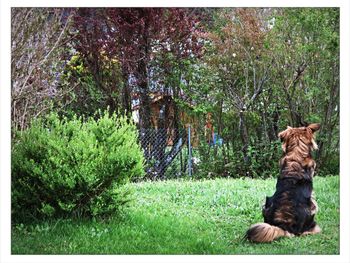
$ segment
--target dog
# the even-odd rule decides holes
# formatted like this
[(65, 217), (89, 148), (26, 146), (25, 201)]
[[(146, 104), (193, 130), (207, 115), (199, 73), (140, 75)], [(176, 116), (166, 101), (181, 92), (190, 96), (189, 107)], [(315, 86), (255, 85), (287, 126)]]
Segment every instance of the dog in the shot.
[(264, 219), (264, 223), (253, 224), (246, 232), (245, 238), (253, 242), (270, 242), (280, 237), (286, 236), (287, 237), (315, 234), (321, 232), (320, 227), (315, 223), (314, 217), (318, 210), (318, 206), (313, 193), (313, 180), (316, 164), (311, 155), (312, 151), (317, 149), (317, 145), (314, 138), (315, 132), (320, 129), (320, 124), (316, 123), (303, 127), (293, 128), (288, 126), (286, 130), (282, 131), (278, 135), (282, 143), (283, 156), (280, 161), (280, 174), (277, 180), (276, 189), (274, 195), (270, 197), (266, 197), (266, 201), (262, 211)]

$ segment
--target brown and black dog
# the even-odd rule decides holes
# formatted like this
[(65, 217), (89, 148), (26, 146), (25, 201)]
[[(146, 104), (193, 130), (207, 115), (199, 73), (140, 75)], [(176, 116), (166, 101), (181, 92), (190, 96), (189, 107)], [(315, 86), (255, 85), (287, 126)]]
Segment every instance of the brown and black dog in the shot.
[(264, 223), (253, 224), (246, 233), (246, 238), (251, 241), (256, 242), (270, 242), (279, 237), (286, 236), (313, 234), (319, 233), (321, 230), (314, 220), (318, 207), (313, 195), (313, 178), (316, 164), (311, 155), (312, 151), (317, 149), (317, 145), (314, 138), (314, 133), (320, 128), (320, 124), (311, 124), (306, 127), (293, 128), (288, 126), (286, 130), (282, 131), (278, 135), (282, 142), (283, 155), (280, 161), (280, 174), (277, 181), (276, 190), (273, 196), (267, 197), (263, 210)]

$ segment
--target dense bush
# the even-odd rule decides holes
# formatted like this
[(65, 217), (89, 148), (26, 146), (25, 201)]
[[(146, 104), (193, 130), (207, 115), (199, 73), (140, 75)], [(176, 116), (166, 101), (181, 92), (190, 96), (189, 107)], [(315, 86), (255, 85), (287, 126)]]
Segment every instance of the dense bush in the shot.
[(143, 176), (143, 153), (137, 142), (137, 132), (135, 127), (127, 118), (111, 115), (107, 112), (98, 114), (93, 118), (84, 119), (75, 117), (70, 120), (66, 118), (61, 118), (56, 114), (52, 114), (45, 119), (40, 119), (33, 122), (30, 128), (18, 134), (17, 138), (12, 147), (12, 212), (14, 220), (31, 217), (38, 218), (57, 216), (88, 216), (105, 215), (117, 211), (127, 200), (127, 196), (120, 186), (132, 177)]
[(200, 178), (231, 177), (236, 178), (240, 177), (265, 178), (276, 177), (279, 172), (279, 160), (282, 155), (280, 144), (280, 141), (274, 141), (269, 144), (259, 143), (255, 143), (248, 147), (247, 155), (249, 156), (247, 167), (249, 168), (247, 173), (247, 171), (242, 160), (243, 156), (242, 151), (228, 147), (226, 143), (221, 146), (210, 146), (205, 142), (201, 142), (198, 148), (193, 150), (193, 156), (198, 160), (198, 164), (193, 164), (194, 172), (194, 176)]

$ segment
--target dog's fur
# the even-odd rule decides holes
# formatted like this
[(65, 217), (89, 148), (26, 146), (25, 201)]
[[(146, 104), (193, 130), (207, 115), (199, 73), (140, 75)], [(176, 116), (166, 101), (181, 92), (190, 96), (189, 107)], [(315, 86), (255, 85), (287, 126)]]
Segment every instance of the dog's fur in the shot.
[(313, 219), (318, 209), (313, 193), (313, 188), (312, 181), (314, 174), (316, 164), (311, 155), (311, 151), (318, 149), (314, 139), (314, 133), (320, 128), (320, 124), (311, 124), (306, 127), (293, 128), (288, 126), (286, 130), (282, 131), (278, 135), (282, 142), (283, 155), (280, 161), (280, 174), (277, 181), (276, 190), (273, 196), (267, 197), (263, 209), (264, 223), (259, 223), (251, 226), (247, 232), (245, 237), (249, 240), (255, 242), (270, 242), (279, 237), (286, 236), (302, 235), (319, 233), (321, 230)]

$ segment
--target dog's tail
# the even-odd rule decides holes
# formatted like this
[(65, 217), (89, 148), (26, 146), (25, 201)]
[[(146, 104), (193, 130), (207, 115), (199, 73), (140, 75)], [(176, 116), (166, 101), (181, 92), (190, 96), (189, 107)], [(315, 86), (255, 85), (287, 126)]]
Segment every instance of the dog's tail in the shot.
[(282, 229), (282, 228), (265, 223), (259, 223), (253, 225), (248, 229), (246, 233), (245, 238), (249, 240), (249, 241), (261, 243), (264, 242), (270, 242), (280, 237), (284, 236), (289, 237), (294, 236), (294, 235)]

